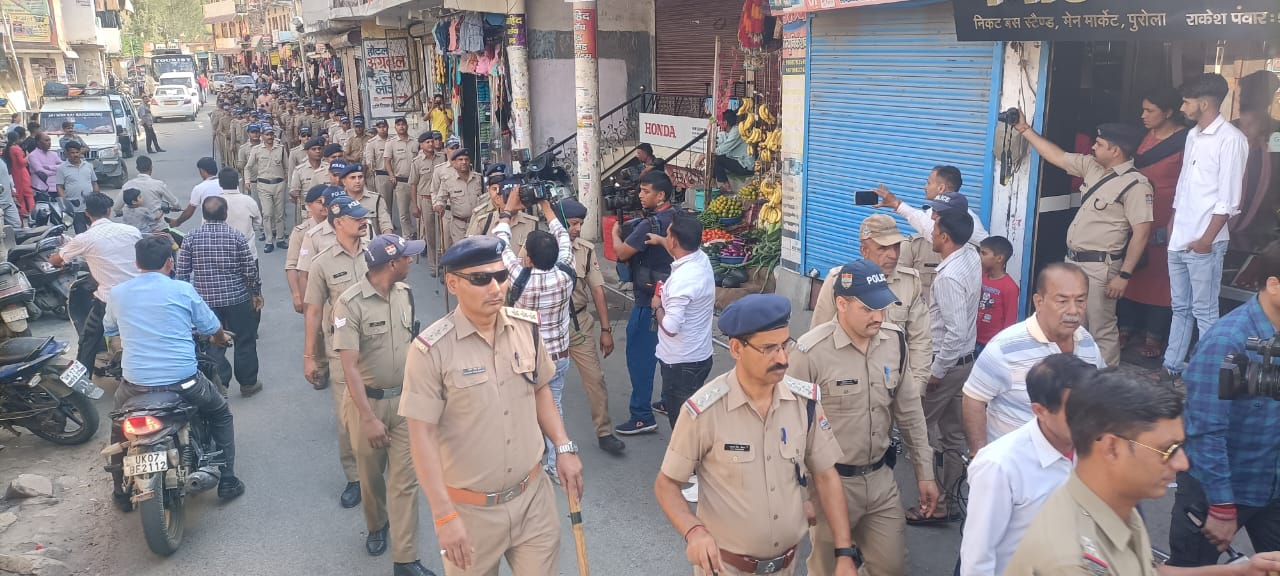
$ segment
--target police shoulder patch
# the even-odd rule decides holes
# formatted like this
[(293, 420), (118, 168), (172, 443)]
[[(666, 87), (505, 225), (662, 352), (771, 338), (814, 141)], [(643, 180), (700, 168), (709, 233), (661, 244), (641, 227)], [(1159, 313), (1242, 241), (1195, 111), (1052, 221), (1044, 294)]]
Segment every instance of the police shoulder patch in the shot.
[(730, 388), (726, 378), (721, 377), (713, 380), (694, 393), (686, 402), (684, 407), (689, 414), (695, 418), (711, 406), (717, 401), (726, 396)]
[(503, 309), (506, 313), (508, 317), (526, 321), (536, 324), (539, 324), (539, 316), (537, 311), (511, 307), (504, 307)]
[(918, 278), (920, 275), (918, 270), (912, 267), (906, 266), (899, 266), (895, 269), (897, 273)]
[(783, 383), (792, 393), (803, 397), (810, 400), (820, 401), (820, 397), (821, 393), (819, 387), (814, 383), (809, 382), (789, 376), (784, 376)]
[(824, 340), (832, 334), (837, 325), (835, 321), (830, 321), (816, 327), (803, 335), (797, 341), (797, 347), (800, 352), (808, 352), (820, 342)]
[(425, 352), (432, 346), (436, 344), (440, 339), (455, 327), (449, 315), (438, 320), (426, 329), (419, 333), (415, 338), (414, 344), (420, 351)]
[(906, 333), (903, 327), (897, 324), (887, 320), (886, 320), (881, 323), (881, 328), (899, 332)]
[(491, 204), (486, 203), (475, 207), (473, 210), (473, 215), (480, 215), (487, 211), (491, 209)]

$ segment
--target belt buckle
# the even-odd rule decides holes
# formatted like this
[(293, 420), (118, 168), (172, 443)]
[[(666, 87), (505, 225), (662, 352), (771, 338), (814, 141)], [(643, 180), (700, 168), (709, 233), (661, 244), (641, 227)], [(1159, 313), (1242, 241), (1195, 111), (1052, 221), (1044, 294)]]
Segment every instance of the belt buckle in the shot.
[(529, 479), (525, 479), (516, 485), (503, 491), (486, 494), (486, 506), (493, 506), (507, 503), (513, 500), (522, 493)]
[(780, 571), (785, 560), (785, 557), (778, 557), (768, 560), (757, 560), (755, 574), (759, 575), (770, 574)]

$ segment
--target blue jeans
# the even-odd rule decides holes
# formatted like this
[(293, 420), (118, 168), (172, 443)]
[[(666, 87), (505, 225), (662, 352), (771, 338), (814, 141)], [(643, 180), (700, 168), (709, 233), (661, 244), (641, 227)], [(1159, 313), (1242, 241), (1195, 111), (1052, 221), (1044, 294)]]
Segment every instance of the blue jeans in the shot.
[(630, 401), (630, 422), (642, 421), (647, 424), (654, 424), (655, 420), (651, 406), (655, 373), (657, 364), (656, 351), (658, 337), (652, 326), (653, 310), (650, 306), (634, 305), (626, 328), (626, 359), (632, 390)]
[(1228, 241), (1214, 242), (1210, 253), (1200, 254), (1190, 251), (1168, 251), (1168, 262), (1171, 287), (1172, 321), (1163, 365), (1170, 373), (1181, 373), (1185, 368), (1194, 324), (1202, 338), (1219, 318), (1219, 297), (1222, 279), (1223, 260), (1227, 249)]
[[(549, 385), (552, 392), (556, 407), (562, 418), (563, 416), (562, 401), (562, 392), (564, 387), (565, 375), (567, 369), (570, 364), (570, 359), (566, 357), (555, 361), (555, 373)], [(544, 436), (544, 440), (546, 447), (546, 454), (544, 458), (544, 464), (554, 469), (556, 466), (556, 447), (549, 438)]]

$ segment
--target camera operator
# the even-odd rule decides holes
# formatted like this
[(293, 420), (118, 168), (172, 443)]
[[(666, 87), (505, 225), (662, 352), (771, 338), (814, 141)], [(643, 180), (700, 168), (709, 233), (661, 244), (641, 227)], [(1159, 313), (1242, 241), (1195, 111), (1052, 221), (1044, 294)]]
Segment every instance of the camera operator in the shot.
[(1116, 303), (1124, 292), (1145, 251), (1153, 220), (1153, 189), (1149, 181), (1134, 167), (1133, 156), (1146, 133), (1139, 127), (1117, 123), (1099, 125), (1092, 155), (1069, 153), (1034, 131), (1017, 108), (1005, 113), (1017, 118), (1005, 118), (1046, 161), (1074, 176), (1082, 178), (1080, 206), (1068, 229), (1066, 237), (1067, 261), (1077, 264), (1089, 277), (1089, 292), (1085, 326), (1096, 341), (1108, 366), (1117, 366), (1122, 358), (1116, 316)]
[[(484, 181), (489, 202), (481, 204), (473, 210), (466, 231), (466, 236), (483, 235), (492, 235), (500, 221), (499, 215), (503, 210), (509, 196), (513, 194), (518, 197), (521, 180), (517, 177), (510, 177), (505, 173), (506, 165), (499, 163), (491, 165), (485, 172)], [(509, 242), (512, 250), (516, 255), (520, 255), (529, 233), (537, 229), (538, 219), (525, 211), (526, 207), (521, 202), (511, 208), (511, 232)]]
[[(1259, 255), (1264, 282), (1256, 297), (1219, 319), (1200, 340), (1182, 377), (1187, 390), (1185, 421), (1187, 438), (1185, 446), (1192, 468), (1177, 475), (1177, 489), (1170, 526), (1171, 566), (1201, 566), (1215, 564), (1240, 527), (1247, 528), (1255, 552), (1280, 550), (1280, 475), (1276, 464), (1280, 459), (1280, 437), (1274, 433), (1280, 423), (1280, 402), (1273, 391), (1270, 398), (1246, 397), (1228, 400), (1219, 399), (1219, 369), (1228, 354), (1246, 355), (1253, 364), (1261, 361), (1257, 352), (1246, 352), (1245, 341), (1249, 338), (1270, 339), (1280, 327), (1280, 242), (1274, 242)], [(1196, 527), (1186, 515), (1192, 511), (1203, 520), (1203, 528)], [(1271, 365), (1272, 375), (1278, 367)]]
[(634, 303), (627, 326), (626, 359), (632, 388), (629, 421), (615, 428), (617, 434), (630, 435), (654, 432), (657, 427), (651, 404), (657, 359), (656, 352), (658, 341), (651, 303), (657, 283), (663, 281), (670, 275), (673, 258), (664, 247), (662, 238), (651, 239), (650, 234), (665, 235), (675, 215), (671, 200), (675, 188), (666, 172), (650, 171), (640, 178), (639, 199), (648, 216), (626, 223), (630, 229), (624, 238), (623, 231), (624, 225), (620, 220), (611, 231), (611, 239), (618, 262), (628, 262), (633, 282)]

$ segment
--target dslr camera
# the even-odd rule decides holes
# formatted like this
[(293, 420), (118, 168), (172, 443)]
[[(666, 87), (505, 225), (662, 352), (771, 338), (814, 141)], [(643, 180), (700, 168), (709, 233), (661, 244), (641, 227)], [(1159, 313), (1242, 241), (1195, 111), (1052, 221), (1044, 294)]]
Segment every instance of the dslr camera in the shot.
[(998, 114), (997, 120), (1010, 126), (1016, 126), (1022, 119), (1022, 115), (1019, 109), (1015, 107), (1006, 110)]
[[(1276, 363), (1280, 356), (1280, 332), (1267, 339), (1252, 337), (1246, 339), (1246, 353), (1232, 353), (1225, 356), (1220, 367), (1218, 397), (1223, 400), (1231, 400), (1253, 397), (1268, 397), (1280, 401), (1280, 366)], [(1248, 352), (1253, 352), (1261, 356), (1261, 361), (1255, 362), (1250, 360)]]

